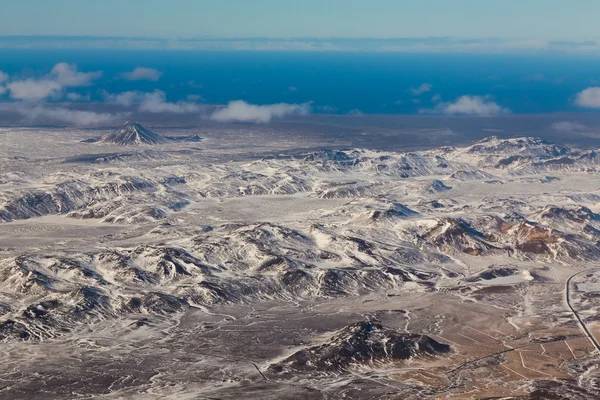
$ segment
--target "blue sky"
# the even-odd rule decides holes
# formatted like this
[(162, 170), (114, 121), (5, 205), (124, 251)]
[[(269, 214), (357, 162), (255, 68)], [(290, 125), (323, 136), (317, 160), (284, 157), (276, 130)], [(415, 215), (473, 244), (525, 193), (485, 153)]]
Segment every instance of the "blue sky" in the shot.
[(503, 0), (252, 0), (111, 0), (93, 1), (71, 0), (3, 0), (0, 6), (0, 35), (52, 35), (186, 37), (330, 37), (413, 38), (417, 37), (522, 38), (544, 40), (591, 40), (600, 38), (600, 25), (596, 22), (600, 11), (600, 0)]

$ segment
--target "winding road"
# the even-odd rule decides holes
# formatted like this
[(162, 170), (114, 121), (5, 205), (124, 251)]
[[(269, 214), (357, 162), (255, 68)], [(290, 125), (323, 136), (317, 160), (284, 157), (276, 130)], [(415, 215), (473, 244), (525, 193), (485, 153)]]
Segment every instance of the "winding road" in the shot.
[(569, 277), (566, 282), (565, 293), (565, 297), (566, 303), (569, 308), (572, 312), (575, 317), (578, 321), (581, 328), (590, 341), (594, 346), (599, 353), (600, 351), (600, 345), (597, 341), (593, 335), (588, 329), (586, 325), (578, 313), (574, 308), (571, 303), (570, 296), (571, 287), (571, 283), (572, 279), (581, 274), (593, 272), (599, 270), (585, 270), (574, 274)]

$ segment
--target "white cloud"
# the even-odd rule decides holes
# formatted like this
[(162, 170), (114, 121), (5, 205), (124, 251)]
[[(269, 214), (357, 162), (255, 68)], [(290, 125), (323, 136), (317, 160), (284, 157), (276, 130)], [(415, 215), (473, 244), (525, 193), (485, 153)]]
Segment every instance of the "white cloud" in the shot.
[(414, 88), (410, 88), (410, 90), (414, 96), (418, 96), (425, 93), (430, 92), (433, 87), (434, 86), (428, 83), (424, 83), (419, 86), (420, 87)]
[(112, 103), (128, 107), (134, 105), (138, 105), (138, 111), (152, 113), (177, 113), (179, 114), (197, 112), (200, 110), (200, 106), (193, 102), (187, 102), (183, 101), (175, 102), (167, 102), (165, 92), (156, 89), (154, 92), (148, 92), (132, 91), (115, 94), (104, 93), (105, 98)]
[(62, 96), (64, 88), (90, 86), (95, 79), (97, 79), (102, 75), (101, 71), (83, 73), (78, 71), (76, 65), (72, 65), (65, 63), (59, 63), (54, 66), (50, 73), (42, 78), (38, 79), (31, 78), (24, 80), (11, 81), (6, 84), (7, 89), (10, 91), (10, 95), (13, 99), (29, 101), (42, 100), (48, 98), (58, 98)]
[(26, 79), (28, 80), (9, 82), (6, 86), (10, 92), (10, 96), (15, 99), (31, 101), (32, 100), (39, 100), (51, 97), (58, 97), (62, 90), (62, 86), (57, 82), (50, 80), (44, 80)]
[(139, 105), (139, 110), (143, 112), (156, 113), (180, 113), (178, 114), (196, 112), (200, 110), (200, 108), (197, 104), (190, 102), (184, 102), (182, 101), (174, 103), (166, 101), (166, 96), (164, 92), (157, 90), (152, 93), (146, 95), (143, 102)]
[(274, 118), (281, 118), (290, 115), (306, 115), (310, 113), (310, 103), (298, 104), (293, 104), (283, 103), (268, 105), (253, 105), (241, 100), (233, 101), (223, 108), (218, 109), (211, 115), (211, 119), (220, 122), (241, 122), (268, 123)]
[(5, 94), (7, 92), (7, 88), (2, 84), (9, 79), (9, 75), (2, 71), (0, 71), (0, 96)]
[(91, 85), (93, 81), (101, 77), (102, 73), (101, 71), (89, 72), (86, 73), (78, 71), (76, 64), (59, 63), (54, 66), (49, 75), (48, 78), (55, 81), (64, 87), (79, 87)]
[(78, 93), (72, 92), (66, 94), (66, 98), (71, 101), (76, 102), (84, 101), (88, 101), (90, 100), (90, 96), (89, 94), (83, 95)]
[(137, 67), (131, 72), (126, 72), (121, 74), (122, 77), (127, 80), (134, 81), (143, 80), (158, 81), (163, 73), (155, 69), (142, 67)]
[(436, 95), (432, 96), (431, 101), (433, 103), (437, 103), (441, 101), (442, 100), (442, 96), (439, 94), (434, 94)]
[(298, 91), (298, 88), (294, 86), (289, 86), (288, 91), (290, 92), (294, 92)]
[(52, 122), (64, 124), (72, 126), (85, 127), (97, 126), (110, 124), (125, 120), (129, 117), (130, 113), (101, 113), (84, 110), (76, 110), (58, 106), (38, 105), (32, 106), (26, 103), (4, 103), (0, 105), (0, 109), (11, 112), (15, 112), (19, 114), (29, 121), (43, 122), (45, 123)]
[(146, 93), (137, 91), (129, 91), (116, 94), (112, 94), (105, 91), (101, 91), (103, 95), (108, 102), (123, 106), (128, 107), (136, 103), (142, 102)]
[(442, 103), (437, 106), (436, 110), (444, 114), (457, 115), (493, 115), (506, 113), (510, 113), (509, 109), (500, 106), (486, 97), (478, 96), (470, 96), (462, 96), (453, 102), (449, 103)]
[(576, 95), (575, 102), (578, 106), (589, 108), (600, 108), (600, 87), (590, 87), (580, 92)]
[(352, 109), (348, 114), (348, 115), (353, 116), (363, 116), (364, 114), (358, 109)]
[(586, 126), (576, 122), (568, 121), (564, 121), (560, 122), (556, 122), (552, 124), (551, 128), (556, 131), (567, 132), (569, 132), (584, 131), (588, 129)]

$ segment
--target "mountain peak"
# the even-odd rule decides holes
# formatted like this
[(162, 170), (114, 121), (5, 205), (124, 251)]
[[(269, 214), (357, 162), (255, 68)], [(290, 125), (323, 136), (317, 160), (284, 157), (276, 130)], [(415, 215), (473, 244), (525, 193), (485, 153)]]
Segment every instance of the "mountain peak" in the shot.
[(151, 145), (165, 143), (169, 140), (163, 136), (143, 127), (140, 123), (133, 121), (127, 121), (120, 129), (101, 138), (101, 142), (122, 145), (136, 145), (147, 144)]

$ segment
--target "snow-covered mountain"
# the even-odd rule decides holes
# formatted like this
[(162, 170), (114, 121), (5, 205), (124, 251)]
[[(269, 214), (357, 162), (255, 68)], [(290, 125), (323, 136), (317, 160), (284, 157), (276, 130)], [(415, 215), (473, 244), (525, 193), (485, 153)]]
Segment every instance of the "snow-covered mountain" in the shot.
[[(22, 340), (68, 339), (101, 327), (126, 324), (128, 334), (139, 329), (150, 335), (199, 329), (213, 340), (239, 328), (268, 335), (293, 328), (306, 317), (293, 339), (280, 339), (285, 346), (267, 352), (256, 369), (267, 378), (297, 383), (299, 373), (316, 380), (385, 369), (403, 374), (433, 365), (425, 377), (408, 376), (405, 390), (416, 390), (424, 384), (451, 386), (462, 378), (454, 372), (439, 372), (488, 354), (496, 354), (490, 363), (510, 363), (498, 355), (552, 338), (580, 334), (564, 306), (561, 291), (567, 278), (600, 262), (600, 188), (596, 150), (575, 150), (533, 138), (487, 139), (465, 148), (444, 148), (408, 153), (382, 152), (362, 149), (315, 151), (239, 160), (207, 161), (181, 143), (151, 132), (132, 122), (102, 138), (102, 142), (123, 145), (164, 143), (159, 152), (128, 155), (73, 154), (66, 158), (41, 160), (44, 167), (15, 172), (6, 162), (0, 173), (0, 340), (14, 345)], [(300, 308), (301, 317), (292, 323), (279, 308), (286, 303)], [(594, 298), (590, 293), (579, 305), (587, 308), (586, 321), (595, 321)], [(180, 323), (199, 311), (207, 321)], [(584, 345), (576, 352), (581, 363), (588, 354)], [(552, 321), (550, 328), (539, 324), (539, 316)], [(367, 374), (360, 379), (378, 380), (383, 378)], [(263, 326), (279, 321), (267, 334)], [(488, 323), (481, 317), (496, 314)], [(558, 368), (570, 377), (568, 367)], [(491, 368), (482, 361), (477, 368)], [(589, 293), (600, 292), (593, 284)]]
[(168, 142), (168, 139), (161, 135), (145, 128), (137, 122), (127, 121), (121, 128), (100, 138), (100, 142), (109, 144), (124, 145), (154, 145)]

